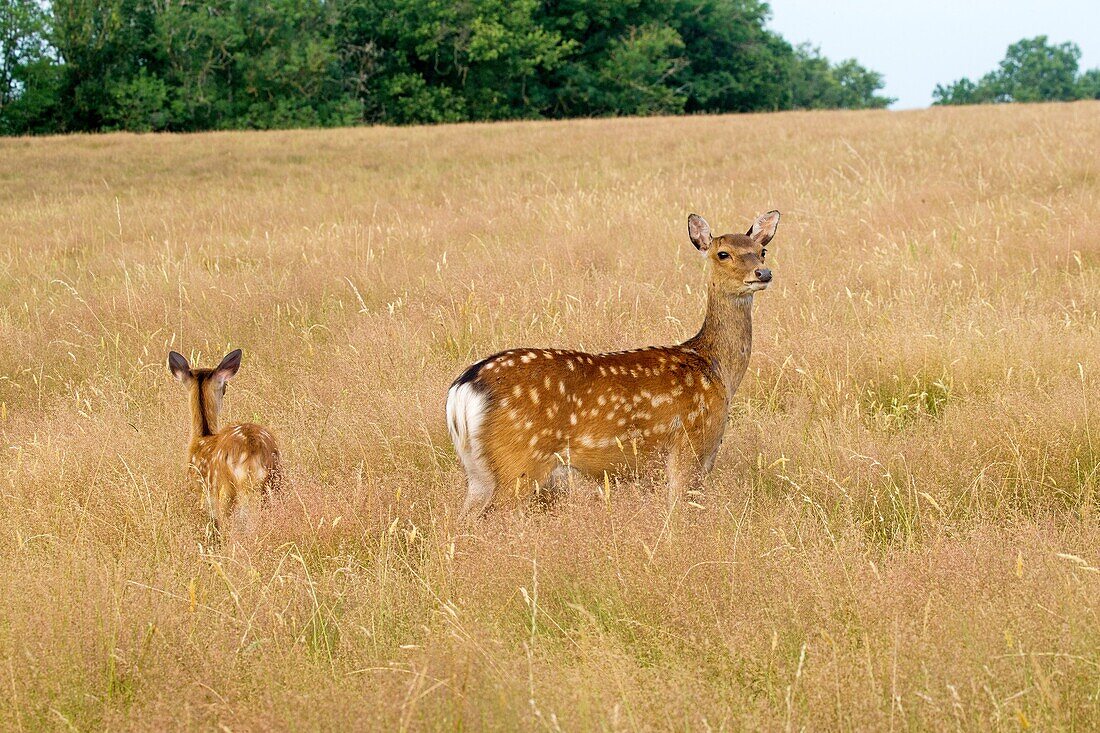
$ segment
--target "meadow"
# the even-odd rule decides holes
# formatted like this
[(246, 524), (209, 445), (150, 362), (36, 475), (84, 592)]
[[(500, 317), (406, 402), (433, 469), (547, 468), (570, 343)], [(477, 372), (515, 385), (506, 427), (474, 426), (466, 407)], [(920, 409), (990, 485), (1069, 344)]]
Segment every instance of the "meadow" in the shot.
[[(0, 140), (0, 729), (9, 730), (991, 730), (1097, 730), (1100, 717), (1100, 102), (899, 112), (830, 112), (195, 135), (112, 135)], [(466, 484), (443, 423), (448, 384), (472, 360), (512, 345), (611, 350), (679, 341), (693, 335), (704, 313), (706, 270), (685, 235), (688, 212), (704, 214), (718, 232), (743, 231), (757, 214), (775, 207), (784, 217), (767, 256), (776, 280), (756, 298), (754, 352), (704, 497), (669, 504), (663, 490), (627, 477), (577, 489), (552, 507), (506, 506), (471, 524), (456, 516)], [(282, 443), (290, 488), (249, 542), (201, 552), (203, 514), (184, 474), (189, 422), (184, 394), (164, 365), (171, 348), (208, 367), (239, 346), (245, 361), (226, 398), (226, 420), (268, 424)]]

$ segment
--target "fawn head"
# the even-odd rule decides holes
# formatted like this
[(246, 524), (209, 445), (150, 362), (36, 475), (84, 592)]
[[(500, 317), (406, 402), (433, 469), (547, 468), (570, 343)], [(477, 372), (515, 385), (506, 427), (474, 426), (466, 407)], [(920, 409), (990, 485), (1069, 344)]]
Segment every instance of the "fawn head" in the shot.
[(687, 220), (689, 237), (696, 248), (710, 260), (712, 285), (724, 293), (734, 296), (745, 296), (757, 291), (766, 289), (772, 278), (772, 273), (765, 265), (766, 247), (775, 235), (780, 219), (780, 212), (773, 210), (759, 216), (745, 234), (726, 234), (715, 238), (708, 223), (700, 216), (692, 213)]
[(173, 376), (189, 390), (192, 413), (197, 421), (201, 421), (202, 434), (208, 434), (216, 431), (217, 418), (220, 412), (227, 382), (239, 371), (243, 351), (238, 349), (227, 354), (215, 369), (192, 369), (184, 356), (174, 351), (169, 352), (168, 366)]

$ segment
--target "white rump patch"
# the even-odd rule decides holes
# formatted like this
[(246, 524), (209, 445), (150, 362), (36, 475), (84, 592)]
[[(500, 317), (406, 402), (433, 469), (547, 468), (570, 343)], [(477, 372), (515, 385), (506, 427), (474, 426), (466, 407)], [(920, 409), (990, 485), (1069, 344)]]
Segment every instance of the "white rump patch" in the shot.
[(450, 436), (467, 475), (469, 485), (466, 503), (467, 509), (482, 503), (487, 503), (495, 488), (490, 470), (484, 456), (480, 438), (480, 430), (485, 416), (487, 404), (486, 397), (475, 389), (471, 382), (453, 386), (449, 391), (446, 406), (447, 425)]

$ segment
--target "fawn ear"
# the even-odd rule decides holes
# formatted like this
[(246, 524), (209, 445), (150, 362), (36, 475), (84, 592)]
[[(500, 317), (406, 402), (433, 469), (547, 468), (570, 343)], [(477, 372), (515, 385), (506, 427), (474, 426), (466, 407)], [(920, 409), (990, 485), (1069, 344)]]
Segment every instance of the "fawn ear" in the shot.
[(184, 356), (174, 351), (170, 351), (168, 358), (168, 368), (175, 378), (182, 383), (185, 383), (193, 377), (188, 362)]
[(236, 349), (225, 356), (219, 365), (215, 370), (212, 376), (219, 381), (224, 382), (232, 378), (238, 371), (241, 365), (242, 349)]
[(690, 240), (699, 251), (705, 253), (709, 248), (713, 240), (713, 236), (709, 224), (700, 216), (694, 213), (689, 215), (688, 220), (688, 232)]
[(750, 237), (759, 245), (763, 247), (768, 244), (775, 235), (780, 219), (780, 212), (776, 210), (771, 210), (759, 216), (750, 228), (746, 233)]

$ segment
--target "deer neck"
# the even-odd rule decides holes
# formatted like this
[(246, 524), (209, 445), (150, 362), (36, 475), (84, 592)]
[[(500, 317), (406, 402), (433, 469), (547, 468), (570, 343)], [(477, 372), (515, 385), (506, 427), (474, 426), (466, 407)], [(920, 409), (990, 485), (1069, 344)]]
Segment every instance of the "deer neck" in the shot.
[(708, 290), (708, 304), (703, 324), (698, 334), (684, 344), (709, 359), (720, 373), (729, 398), (735, 392), (748, 366), (752, 343), (752, 295), (736, 296), (723, 293), (712, 285)]
[(196, 445), (204, 439), (213, 435), (217, 432), (217, 413), (205, 389), (205, 384), (200, 382), (191, 390), (190, 401), (191, 423), (191, 439), (192, 445)]

